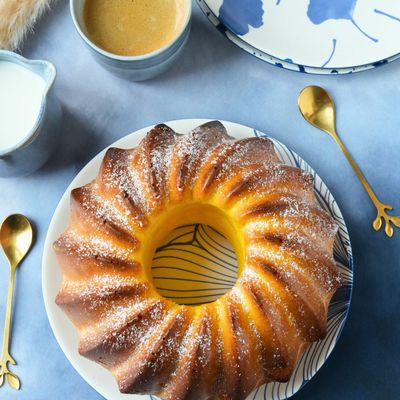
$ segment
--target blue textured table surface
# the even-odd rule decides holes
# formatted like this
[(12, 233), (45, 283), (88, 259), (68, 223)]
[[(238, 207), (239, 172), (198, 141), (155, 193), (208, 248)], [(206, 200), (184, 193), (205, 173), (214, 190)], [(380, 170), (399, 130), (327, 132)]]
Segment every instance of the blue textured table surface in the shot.
[[(0, 399), (39, 400), (43, 399), (74, 400), (93, 400), (101, 398), (73, 369), (57, 344), (46, 317), (41, 290), (41, 258), (46, 231), (59, 199), (78, 171), (99, 151), (116, 140), (137, 129), (163, 121), (184, 118), (211, 118), (235, 121), (269, 133), (297, 152), (315, 168), (334, 194), (346, 219), (353, 245), (355, 265), (355, 283), (351, 311), (340, 341), (329, 360), (312, 381), (293, 398), (300, 399), (399, 399), (398, 384), (400, 377), (400, 231), (391, 239), (372, 231), (371, 222), (375, 216), (374, 208), (346, 161), (331, 139), (304, 122), (297, 109), (297, 94), (305, 85), (315, 84), (327, 87), (337, 103), (338, 127), (343, 139), (381, 199), (395, 206), (400, 215), (400, 62), (356, 75), (322, 77), (291, 72), (267, 65), (238, 49), (215, 30), (194, 4), (192, 33), (187, 48), (176, 66), (165, 75), (149, 82), (132, 83), (115, 78), (95, 63), (75, 32), (66, 2), (61, 2), (41, 21), (21, 52), (27, 58), (42, 58), (52, 61), (58, 69), (56, 91), (64, 108), (64, 126), (62, 140), (55, 154), (45, 167), (29, 177), (18, 179), (0, 179), (0, 218), (14, 212), (24, 213), (34, 221), (37, 231), (37, 241), (18, 273), (13, 324), (12, 353), (19, 364), (12, 369), (22, 378), (21, 392), (14, 392), (6, 386), (0, 389)], [(5, 260), (1, 255), (0, 296), (0, 321), (3, 321), (8, 277)]]

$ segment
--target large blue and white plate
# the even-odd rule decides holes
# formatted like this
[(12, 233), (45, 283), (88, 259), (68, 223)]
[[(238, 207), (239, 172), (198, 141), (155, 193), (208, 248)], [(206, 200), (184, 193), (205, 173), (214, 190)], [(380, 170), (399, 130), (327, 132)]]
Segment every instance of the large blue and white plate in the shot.
[(271, 64), (292, 70), (309, 73), (328, 74), (335, 73), (340, 74), (364, 71), (398, 59), (400, 55), (400, 2), (396, 0), (196, 0), (211, 22), (233, 42), (247, 52)]
[[(235, 253), (228, 241), (211, 227), (202, 225), (187, 225), (174, 230), (158, 250), (153, 260), (153, 279), (160, 293), (180, 303), (191, 304), (211, 302), (228, 290), (235, 282), (237, 275)], [(352, 253), (349, 236), (344, 219), (335, 200), (322, 180), (306, 162), (280, 142), (272, 138), (276, 152), (284, 163), (301, 168), (313, 175), (315, 193), (323, 209), (330, 213), (340, 227), (334, 245), (334, 255), (345, 284), (335, 293), (328, 310), (328, 328), (326, 338), (311, 345), (299, 361), (288, 383), (272, 383), (262, 386), (249, 396), (248, 400), (279, 400), (289, 398), (310, 380), (323, 365), (338, 341), (347, 317), (351, 299), (353, 275)], [(89, 162), (75, 178), (61, 199), (50, 224), (44, 248), (42, 270), (42, 288), (47, 314), (56, 339), (68, 359), (81, 376), (95, 389), (108, 400), (157, 400), (154, 396), (127, 395), (120, 393), (112, 375), (102, 367), (80, 356), (78, 352), (78, 337), (72, 324), (56, 304), (54, 300), (61, 282), (61, 274), (51, 245), (67, 227), (69, 219), (69, 206), (70, 192), (73, 188), (81, 186), (95, 178), (106, 149)], [(267, 136), (260, 132), (238, 124), (222, 121), (231, 136), (242, 138), (253, 136)], [(126, 136), (113, 144), (112, 147), (130, 148), (135, 147), (150, 129), (150, 126)], [(176, 132), (185, 133), (208, 120), (191, 119), (167, 122)], [(185, 286), (187, 282), (197, 282), (197, 288), (192, 285)]]

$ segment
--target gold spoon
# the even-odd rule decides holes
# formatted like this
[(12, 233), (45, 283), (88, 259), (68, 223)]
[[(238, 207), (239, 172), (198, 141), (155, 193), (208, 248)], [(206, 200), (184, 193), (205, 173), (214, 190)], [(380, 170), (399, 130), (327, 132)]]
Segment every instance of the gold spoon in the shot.
[(392, 225), (400, 228), (400, 216), (392, 216), (387, 214), (385, 210), (393, 210), (392, 206), (383, 203), (379, 201), (376, 195), (359, 168), (351, 156), (338, 135), (335, 126), (335, 108), (334, 103), (330, 96), (323, 88), (316, 86), (308, 86), (303, 89), (299, 95), (298, 100), (299, 109), (304, 118), (315, 127), (329, 134), (339, 146), (349, 162), (368, 194), (377, 209), (377, 216), (372, 225), (376, 231), (380, 230), (382, 226), (382, 218), (385, 222), (385, 232), (388, 237), (392, 237), (394, 232)]
[(0, 386), (3, 386), (5, 376), (8, 383), (13, 389), (20, 390), (20, 379), (8, 369), (8, 362), (14, 365), (17, 363), (10, 354), (9, 351), (10, 326), (15, 272), (19, 264), (28, 252), (31, 246), (33, 238), (33, 232), (32, 227), (29, 221), (25, 216), (19, 214), (15, 214), (7, 217), (2, 224), (0, 228), (0, 241), (1, 245), (10, 265), (10, 274), (8, 290), (5, 323), (2, 352), (0, 363)]

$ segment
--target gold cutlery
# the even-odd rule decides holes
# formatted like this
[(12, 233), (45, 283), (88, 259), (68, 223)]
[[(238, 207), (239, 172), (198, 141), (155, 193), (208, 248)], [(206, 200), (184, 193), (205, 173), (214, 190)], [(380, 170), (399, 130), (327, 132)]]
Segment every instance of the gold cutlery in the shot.
[(349, 162), (364, 187), (377, 210), (377, 216), (372, 224), (373, 228), (377, 231), (381, 229), (384, 220), (385, 224), (385, 232), (388, 237), (392, 237), (394, 232), (393, 225), (400, 228), (400, 216), (393, 216), (388, 214), (385, 210), (393, 210), (392, 206), (383, 203), (379, 200), (354, 160), (341, 140), (336, 130), (335, 123), (335, 108), (334, 103), (329, 94), (323, 88), (316, 86), (308, 86), (303, 89), (299, 95), (298, 100), (299, 109), (305, 120), (317, 128), (327, 133), (333, 138), (340, 148)]
[(9, 352), (9, 344), (11, 319), (12, 303), (14, 283), (15, 272), (18, 266), (30, 249), (33, 239), (33, 232), (32, 227), (29, 221), (25, 216), (19, 214), (15, 214), (7, 217), (2, 224), (0, 228), (0, 241), (1, 245), (10, 265), (10, 275), (8, 289), (6, 313), (2, 352), (0, 363), (0, 386), (3, 385), (5, 378), (10, 386), (16, 390), (20, 390), (20, 381), (17, 375), (9, 371), (8, 362), (15, 366), (16, 362)]

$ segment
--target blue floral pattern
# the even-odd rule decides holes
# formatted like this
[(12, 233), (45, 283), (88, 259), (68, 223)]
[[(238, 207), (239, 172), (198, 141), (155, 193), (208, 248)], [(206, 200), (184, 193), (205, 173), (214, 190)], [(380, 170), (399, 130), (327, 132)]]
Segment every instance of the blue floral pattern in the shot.
[(310, 0), (307, 15), (312, 23), (316, 24), (320, 24), (330, 19), (339, 20), (341, 19), (350, 21), (359, 31), (369, 39), (375, 42), (379, 40), (372, 37), (362, 30), (360, 26), (356, 22), (353, 17), (356, 4), (358, 0), (337, 0), (333, 1), (327, 0)]
[[(277, 66), (306, 73), (339, 74), (356, 72), (374, 68), (395, 60), (400, 57), (400, 42), (392, 39), (400, 36), (400, 4), (396, 2), (382, 4), (379, 0), (296, 0), (296, 6), (290, 0), (223, 0), (221, 5), (221, 0), (196, 0), (209, 18), (228, 39), (253, 55)], [(280, 28), (283, 20), (292, 28), (285, 30)], [(353, 48), (362, 48), (362, 51), (355, 52)], [(281, 38), (281, 43), (277, 43), (277, 38)], [(313, 51), (309, 52), (311, 42)], [(299, 10), (303, 10), (303, 16)]]
[(246, 35), (249, 31), (249, 27), (260, 28), (263, 24), (263, 15), (264, 13), (262, 0), (249, 0), (245, 1), (239, 0), (224, 0), (224, 1), (219, 11), (219, 15), (223, 23), (238, 35)]

